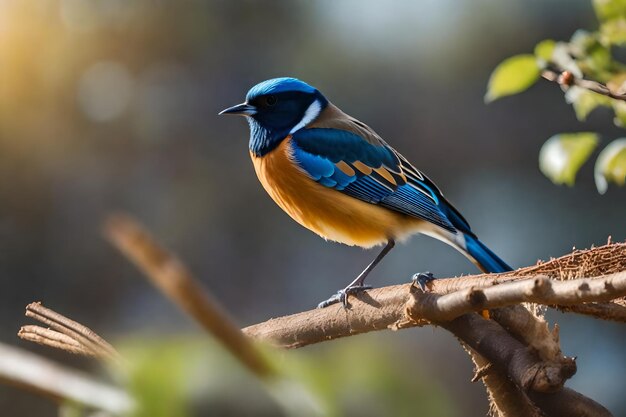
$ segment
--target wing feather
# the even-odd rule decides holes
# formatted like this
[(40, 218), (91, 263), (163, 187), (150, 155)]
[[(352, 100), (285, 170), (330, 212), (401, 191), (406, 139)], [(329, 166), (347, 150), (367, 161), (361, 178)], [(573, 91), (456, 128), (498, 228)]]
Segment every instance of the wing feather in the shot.
[(330, 128), (306, 128), (293, 133), (292, 143), (294, 160), (312, 179), (325, 186), (369, 203), (376, 204), (401, 213), (428, 221), (454, 233), (456, 229), (447, 217), (444, 209), (438, 205), (442, 197), (436, 186), (411, 165), (397, 152), (380, 139), (375, 143), (365, 140), (355, 132)]

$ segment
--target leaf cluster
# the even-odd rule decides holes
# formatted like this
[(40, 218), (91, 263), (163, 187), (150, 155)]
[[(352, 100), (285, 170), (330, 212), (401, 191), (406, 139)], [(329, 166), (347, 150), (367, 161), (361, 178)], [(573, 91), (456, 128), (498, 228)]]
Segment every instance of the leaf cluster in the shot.
[[(616, 53), (626, 45), (626, 0), (592, 0), (599, 25), (596, 31), (577, 30), (568, 41), (543, 40), (536, 45), (532, 54), (521, 54), (506, 59), (495, 68), (489, 80), (485, 101), (489, 102), (525, 91), (537, 82), (546, 70), (570, 79), (559, 78), (558, 82), (563, 90), (565, 101), (571, 104), (578, 120), (584, 122), (592, 111), (599, 108), (607, 108), (614, 114), (613, 123), (620, 128), (626, 128), (626, 96), (620, 97), (626, 93), (626, 65), (615, 58)], [(539, 167), (544, 174), (556, 184), (573, 185), (578, 171), (590, 157), (600, 142), (598, 133), (590, 132), (556, 134), (546, 141), (539, 154)], [(614, 140), (601, 151), (595, 163), (594, 175), (597, 188), (600, 193), (606, 193), (609, 183), (624, 185), (626, 181), (626, 137)], [(604, 94), (585, 87), (588, 80), (606, 90)]]

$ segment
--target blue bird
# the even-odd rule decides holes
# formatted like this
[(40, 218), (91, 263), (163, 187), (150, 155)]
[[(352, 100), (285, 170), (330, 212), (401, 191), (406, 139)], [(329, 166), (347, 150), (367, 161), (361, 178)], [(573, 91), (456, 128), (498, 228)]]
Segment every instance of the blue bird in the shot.
[(367, 125), (346, 114), (326, 99), (317, 89), (295, 78), (276, 78), (259, 83), (249, 90), (244, 103), (223, 110), (220, 114), (246, 116), (250, 130), (249, 150), (257, 176), (265, 189), (275, 202), (298, 223), (328, 240), (369, 248), (378, 245), (385, 245), (372, 262), (347, 286), (318, 306), (323, 307), (341, 301), (346, 307), (348, 294), (372, 288), (364, 285), (365, 278), (394, 246), (396, 242), (417, 233), (425, 234), (445, 242), (459, 251), (483, 271), (494, 273), (508, 271), (512, 269), (479, 240), (458, 210), (448, 202), (435, 184)]

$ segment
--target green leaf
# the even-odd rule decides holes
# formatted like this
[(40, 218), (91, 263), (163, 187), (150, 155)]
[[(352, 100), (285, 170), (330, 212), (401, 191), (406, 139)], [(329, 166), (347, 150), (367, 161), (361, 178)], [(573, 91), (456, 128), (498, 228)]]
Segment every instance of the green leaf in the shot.
[(555, 40), (547, 39), (542, 41), (535, 46), (534, 53), (537, 58), (547, 62), (551, 61), (552, 57), (556, 44)]
[[(130, 417), (183, 417), (196, 415), (191, 411), (199, 407), (227, 405), (234, 408), (232, 415), (253, 415), (244, 410), (258, 410), (260, 415), (275, 415), (276, 408), (281, 409), (280, 415), (304, 417), (337, 416), (332, 410), (330, 402), (318, 397), (318, 392), (315, 388), (301, 382), (298, 375), (288, 375), (284, 366), (284, 353), (267, 346), (260, 347), (264, 356), (274, 364), (280, 373), (276, 378), (258, 379), (246, 369), (218, 341), (183, 337), (169, 337), (164, 341), (158, 339), (144, 338), (126, 340), (121, 349), (127, 365), (122, 370), (129, 391), (138, 404)], [(245, 393), (246, 403), (240, 404), (241, 392)], [(274, 413), (263, 412), (269, 407)]]
[(605, 147), (599, 155), (595, 165), (594, 172), (595, 182), (599, 193), (603, 194), (607, 191), (609, 181), (621, 186), (626, 183), (626, 138), (621, 138), (615, 140)]
[(615, 115), (613, 121), (615, 125), (622, 128), (626, 128), (626, 102), (621, 101), (613, 100), (612, 105)]
[(626, 18), (618, 18), (620, 19), (615, 19), (605, 22), (601, 25), (600, 31), (601, 35), (601, 39), (604, 44), (611, 45), (622, 45), (626, 44)]
[(597, 145), (598, 141), (598, 134), (591, 132), (582, 132), (580, 133), (558, 134), (548, 139), (541, 148), (539, 156), (539, 166), (541, 171), (545, 175), (555, 184), (566, 184), (570, 186), (574, 184), (576, 175), (580, 168), (589, 157)]
[(608, 72), (612, 63), (612, 57), (609, 49), (600, 43), (598, 42), (587, 50), (587, 57), (583, 61), (591, 74), (596, 80), (601, 75)]
[(572, 86), (567, 92), (566, 99), (571, 102), (576, 114), (576, 116), (579, 121), (585, 121), (589, 114), (599, 106), (611, 107), (612, 101), (610, 98), (588, 90), (576, 86)]
[(540, 75), (540, 68), (534, 55), (528, 54), (524, 54), (511, 57), (505, 60), (495, 68), (489, 80), (485, 101), (490, 102), (502, 97), (519, 93), (527, 89), (537, 81)]
[(191, 366), (192, 361), (189, 354), (185, 355), (181, 353), (184, 349), (174, 342), (167, 345), (154, 343), (143, 345), (137, 345), (126, 351), (126, 357), (131, 359), (132, 366), (128, 381), (129, 388), (139, 404), (132, 417), (161, 417), (178, 416), (182, 417), (190, 415), (189, 407), (185, 399), (185, 385), (186, 367)]
[(593, 4), (596, 14), (598, 18), (601, 22), (618, 18), (622, 17), (626, 17), (626, 0), (594, 0)]
[(61, 417), (84, 417), (89, 414), (83, 405), (71, 402), (72, 401), (64, 401), (59, 405), (58, 416)]

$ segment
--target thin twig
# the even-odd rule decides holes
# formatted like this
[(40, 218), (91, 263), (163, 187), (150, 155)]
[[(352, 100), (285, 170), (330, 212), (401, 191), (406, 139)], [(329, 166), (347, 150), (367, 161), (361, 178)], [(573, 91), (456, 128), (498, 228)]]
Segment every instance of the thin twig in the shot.
[(20, 329), (18, 336), (24, 339), (77, 354), (82, 354), (96, 357), (121, 361), (121, 356), (112, 346), (92, 330), (87, 327), (52, 310), (43, 306), (40, 302), (30, 303), (26, 308), (26, 316), (37, 320), (51, 328), (48, 329), (37, 326), (25, 326)]
[(23, 327), (19, 330), (18, 335), (21, 339), (36, 343), (45, 346), (51, 347), (71, 353), (86, 356), (91, 356), (98, 357), (99, 355), (76, 340), (62, 333), (57, 332), (53, 330), (33, 325), (28, 325)]
[(489, 361), (486, 364), (476, 369), (474, 374), (471, 379), (471, 382), (476, 382), (480, 380), (486, 376), (490, 373), (493, 372), (492, 365)]
[(8, 345), (0, 344), (0, 380), (13, 385), (26, 388), (33, 391), (50, 397), (60, 402), (70, 401), (113, 414), (118, 415), (128, 415), (134, 407), (134, 401), (123, 391), (95, 380), (92, 378), (77, 371), (71, 370), (37, 355)]
[(626, 101), (626, 93), (612, 91), (608, 86), (596, 81), (576, 77), (574, 74), (566, 70), (558, 72), (550, 69), (542, 70), (542, 77), (547, 80), (558, 84), (565, 88), (568, 88), (572, 86), (576, 86), (596, 93), (605, 96), (618, 100)]

